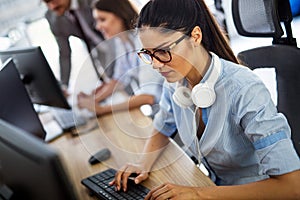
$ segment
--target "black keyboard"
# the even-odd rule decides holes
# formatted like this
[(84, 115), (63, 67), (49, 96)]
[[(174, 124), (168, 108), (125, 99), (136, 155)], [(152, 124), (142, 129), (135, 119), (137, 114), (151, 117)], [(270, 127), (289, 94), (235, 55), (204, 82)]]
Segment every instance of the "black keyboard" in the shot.
[(127, 192), (120, 191), (116, 191), (114, 186), (109, 186), (109, 182), (114, 178), (116, 172), (117, 171), (111, 168), (110, 169), (103, 171), (99, 173), (86, 178), (81, 181), (81, 183), (89, 189), (96, 196), (101, 199), (106, 200), (143, 200), (148, 192), (151, 191), (147, 188), (139, 184), (135, 184), (133, 180), (129, 179), (128, 180)]
[(77, 126), (81, 126), (86, 124), (87, 123), (85, 118), (75, 115), (72, 110), (65, 109), (59, 108), (53, 108), (52, 107), (51, 112), (54, 118), (58, 123), (59, 125), (63, 130), (64, 131), (69, 131)]

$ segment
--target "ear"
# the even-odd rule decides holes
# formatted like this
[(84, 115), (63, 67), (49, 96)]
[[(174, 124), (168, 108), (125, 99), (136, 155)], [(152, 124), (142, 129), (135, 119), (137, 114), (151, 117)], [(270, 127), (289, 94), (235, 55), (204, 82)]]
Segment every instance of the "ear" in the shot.
[(193, 41), (195, 45), (195, 46), (199, 46), (201, 44), (202, 38), (202, 31), (200, 27), (199, 26), (195, 26), (192, 31), (191, 34), (191, 38)]

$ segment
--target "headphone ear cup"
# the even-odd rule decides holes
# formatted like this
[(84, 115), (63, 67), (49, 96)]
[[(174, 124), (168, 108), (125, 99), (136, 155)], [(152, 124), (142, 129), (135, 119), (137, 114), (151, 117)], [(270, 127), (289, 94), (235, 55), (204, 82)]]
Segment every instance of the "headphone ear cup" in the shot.
[(182, 86), (177, 88), (176, 89), (172, 97), (175, 103), (179, 106), (183, 108), (186, 108), (194, 104), (193, 103), (191, 96), (191, 90), (189, 88)]
[(197, 84), (192, 90), (191, 94), (191, 98), (194, 104), (198, 107), (202, 108), (206, 108), (210, 106), (215, 102), (216, 96), (214, 89), (210, 88), (208, 84), (204, 83), (199, 83), (201, 84)]

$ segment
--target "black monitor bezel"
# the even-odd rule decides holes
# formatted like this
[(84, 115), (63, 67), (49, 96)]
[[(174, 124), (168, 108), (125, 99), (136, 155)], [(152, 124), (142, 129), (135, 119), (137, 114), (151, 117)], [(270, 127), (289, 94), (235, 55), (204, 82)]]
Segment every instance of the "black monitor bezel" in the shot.
[[(37, 104), (63, 108), (68, 109), (72, 109), (63, 93), (63, 92), (44, 55), (40, 46), (34, 46), (36, 47), (19, 48), (2, 51), (0, 51), (0, 57), (2, 61), (4, 61), (9, 58), (12, 58), (15, 63), (31, 99), (33, 103)], [(28, 63), (32, 62), (32, 64)]]
[(70, 181), (68, 173), (66, 171), (58, 153), (52, 148), (45, 143), (37, 139), (28, 133), (0, 119), (0, 161), (1, 165), (0, 170), (0, 188), (5, 188), (7, 193), (12, 193), (10, 200), (11, 199), (32, 199), (30, 200), (51, 199), (61, 200), (70, 199), (78, 199), (77, 195)]
[(35, 110), (28, 94), (26, 90), (24, 85), (21, 80), (17, 69), (12, 59), (8, 59), (3, 65), (0, 70), (0, 91), (1, 95), (0, 102), (0, 118), (11, 123), (20, 128), (31, 133), (40, 139), (44, 140), (46, 136), (46, 132)]

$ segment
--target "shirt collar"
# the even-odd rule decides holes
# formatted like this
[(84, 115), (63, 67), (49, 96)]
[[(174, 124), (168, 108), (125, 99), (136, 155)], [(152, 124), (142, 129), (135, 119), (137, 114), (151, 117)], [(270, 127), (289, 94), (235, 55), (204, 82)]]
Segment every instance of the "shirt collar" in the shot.
[(79, 8), (79, 4), (78, 0), (71, 0), (70, 6), (70, 10), (75, 10)]

